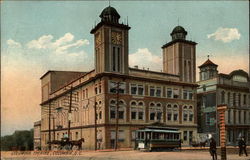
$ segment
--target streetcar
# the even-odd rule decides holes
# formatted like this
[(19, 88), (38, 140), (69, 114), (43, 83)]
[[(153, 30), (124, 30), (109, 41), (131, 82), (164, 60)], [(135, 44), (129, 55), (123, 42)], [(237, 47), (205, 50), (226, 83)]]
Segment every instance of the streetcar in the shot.
[(142, 129), (136, 130), (135, 149), (149, 151), (157, 150), (170, 149), (180, 148), (181, 146), (181, 141), (180, 136), (181, 132), (177, 130), (179, 129), (173, 128), (165, 127), (149, 126), (151, 127), (146, 127)]

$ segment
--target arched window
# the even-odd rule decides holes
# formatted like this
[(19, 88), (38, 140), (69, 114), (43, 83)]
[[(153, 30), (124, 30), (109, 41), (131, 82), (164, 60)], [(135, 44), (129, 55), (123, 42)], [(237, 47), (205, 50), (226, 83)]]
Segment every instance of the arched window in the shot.
[(151, 121), (161, 121), (162, 119), (162, 114), (163, 110), (161, 105), (159, 102), (156, 106), (155, 103), (151, 102), (150, 104), (149, 111), (149, 116)]
[(173, 113), (172, 115), (172, 106), (173, 105), (169, 104), (167, 106), (167, 112), (166, 113), (167, 117), (167, 121), (172, 121), (173, 118), (172, 117)]
[(230, 105), (230, 92), (228, 92), (227, 95), (227, 103), (229, 107)]
[(179, 111), (178, 106), (176, 103), (173, 107), (173, 121), (178, 121), (179, 119)]
[(130, 116), (131, 120), (144, 120), (144, 112), (145, 114), (144, 110), (145, 112), (144, 102), (141, 101), (137, 103), (134, 101), (133, 100), (130, 104), (132, 105), (130, 105), (131, 109), (130, 108), (131, 112)]
[(116, 105), (116, 101), (115, 100), (111, 100), (110, 103), (109, 107), (110, 111), (110, 119), (115, 119), (116, 117), (116, 108), (117, 106), (118, 108), (118, 118), (120, 119), (124, 119), (125, 117), (125, 102), (123, 100), (119, 100), (119, 104), (118, 106)]

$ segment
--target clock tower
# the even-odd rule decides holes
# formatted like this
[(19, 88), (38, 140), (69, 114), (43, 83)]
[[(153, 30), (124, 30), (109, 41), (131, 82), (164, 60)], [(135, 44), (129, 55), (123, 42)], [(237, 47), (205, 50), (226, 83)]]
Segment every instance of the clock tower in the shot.
[(116, 10), (116, 9), (110, 6), (107, 6), (102, 12), (100, 16), (101, 20), (91, 31), (90, 33), (95, 35), (94, 36), (95, 60), (95, 69), (96, 73), (109, 72), (114, 72), (122, 74), (128, 74), (128, 30), (131, 28), (127, 25), (119, 23), (120, 16)]

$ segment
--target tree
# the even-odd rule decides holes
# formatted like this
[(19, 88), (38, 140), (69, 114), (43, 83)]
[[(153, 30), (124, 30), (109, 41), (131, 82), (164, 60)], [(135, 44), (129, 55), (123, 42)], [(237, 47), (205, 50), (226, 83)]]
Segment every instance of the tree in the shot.
[(12, 135), (8, 135), (3, 137), (1, 137), (1, 150), (33, 150), (33, 129), (29, 130), (31, 131), (26, 130), (22, 131), (15, 131)]

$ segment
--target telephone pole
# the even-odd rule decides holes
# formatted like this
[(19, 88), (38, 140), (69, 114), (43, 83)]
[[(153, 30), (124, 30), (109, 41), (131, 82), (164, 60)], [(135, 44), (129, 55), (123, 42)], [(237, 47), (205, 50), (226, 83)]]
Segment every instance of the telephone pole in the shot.
[(119, 113), (119, 92), (120, 82), (117, 82), (116, 85), (116, 129), (115, 134), (116, 132), (115, 137), (115, 150), (119, 149), (118, 148), (118, 128), (119, 116), (118, 111)]
[(72, 106), (72, 88), (73, 88), (71, 85), (70, 92), (70, 99), (69, 104), (68, 117), (68, 140), (70, 140), (70, 132), (71, 118), (71, 112), (72, 108), (71, 110)]

